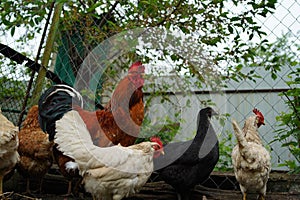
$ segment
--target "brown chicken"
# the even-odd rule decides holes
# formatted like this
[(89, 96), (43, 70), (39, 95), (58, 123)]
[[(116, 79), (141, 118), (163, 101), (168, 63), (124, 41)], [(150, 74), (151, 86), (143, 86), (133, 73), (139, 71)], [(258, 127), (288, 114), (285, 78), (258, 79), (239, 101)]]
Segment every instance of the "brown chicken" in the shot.
[(17, 151), (18, 146), (19, 142), (18, 137), (18, 127), (17, 127), (4, 116), (0, 109), (0, 200), (3, 193), (3, 185), (2, 187), (3, 181), (3, 177), (7, 174), (12, 170), (13, 170), (16, 164), (19, 160), (19, 155)]
[[(65, 113), (71, 110), (76, 110), (80, 115), (87, 127), (95, 145), (102, 147), (104, 147), (119, 143), (123, 146), (128, 146), (133, 145), (138, 135), (144, 116), (144, 108), (142, 87), (144, 83), (143, 74), (145, 69), (141, 62), (134, 62), (129, 69), (128, 75), (121, 80), (117, 86), (110, 100), (103, 110), (97, 110), (93, 112), (82, 109), (82, 97), (75, 89), (65, 85), (55, 85), (47, 90), (41, 97), (39, 101), (39, 112), (41, 128), (49, 134), (49, 140), (54, 140), (55, 130), (55, 125), (56, 121), (62, 118)], [(73, 161), (72, 159), (64, 157), (63, 159), (56, 158), (61, 171), (65, 171), (61, 174), (77, 171), (78, 167)], [(58, 150), (54, 150), (54, 157), (63, 156), (61, 153), (55, 153)], [(68, 170), (66, 168), (66, 163), (69, 163), (72, 168)]]
[(17, 170), (22, 176), (26, 178), (27, 182), (26, 192), (31, 194), (30, 185), (30, 180), (34, 179), (40, 181), (39, 187), (40, 186), (39, 190), (41, 193), (42, 184), (42, 180), (44, 176), (48, 171), (52, 164), (53, 157), (52, 154), (52, 150), (53, 142), (50, 142), (46, 133), (44, 133), (40, 127), (38, 120), (38, 105), (34, 105), (28, 112), (27, 116), (23, 123), (22, 127), (19, 133), (19, 144), (18, 151), (20, 155), (20, 161), (17, 165)]
[(234, 170), (235, 176), (238, 182), (239, 182), (240, 188), (243, 194), (243, 200), (246, 200), (247, 193), (252, 192), (258, 193), (261, 200), (265, 199), (267, 183), (271, 169), (270, 154), (264, 147), (258, 133), (258, 128), (264, 124), (264, 118), (261, 112), (256, 109), (254, 109), (255, 116), (250, 116), (245, 122), (243, 129), (241, 130), (239, 126), (235, 120), (232, 121), (234, 131), (237, 138), (238, 144), (234, 148), (232, 152), (232, 159)]
[(142, 124), (144, 116), (144, 108), (142, 87), (144, 83), (142, 75), (144, 72), (144, 67), (141, 62), (136, 62), (130, 67), (128, 75), (119, 82), (110, 100), (103, 110), (98, 110), (94, 112), (87, 111), (76, 105), (74, 108), (79, 113), (86, 125), (96, 145), (102, 147), (109, 146), (111, 143), (115, 145), (120, 143), (123, 146), (130, 146), (134, 143), (139, 133), (141, 124)]

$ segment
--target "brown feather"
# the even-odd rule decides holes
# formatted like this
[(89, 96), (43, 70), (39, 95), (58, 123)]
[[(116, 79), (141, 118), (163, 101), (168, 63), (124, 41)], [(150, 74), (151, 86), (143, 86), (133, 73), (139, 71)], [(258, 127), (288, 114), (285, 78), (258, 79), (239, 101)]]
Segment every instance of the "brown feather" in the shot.
[(78, 111), (80, 115), (85, 123), (91, 135), (93, 141), (95, 145), (103, 147), (111, 145), (111, 143), (115, 145), (120, 143), (123, 146), (129, 146), (134, 144), (136, 139), (138, 136), (142, 122), (144, 118), (144, 112), (143, 93), (141, 87), (137, 88), (133, 85), (128, 76), (121, 80), (114, 92), (111, 99), (106, 106), (104, 110), (99, 110), (92, 112), (84, 110), (78, 106), (74, 106), (74, 110)]
[(20, 155), (20, 161), (17, 166), (17, 168), (20, 174), (27, 178), (33, 178), (42, 179), (48, 171), (52, 164), (52, 150), (53, 142), (49, 142), (48, 135), (42, 131), (39, 125), (38, 118), (38, 105), (34, 105), (28, 112), (26, 119), (24, 120), (23, 125), (19, 133), (19, 146), (18, 151)]

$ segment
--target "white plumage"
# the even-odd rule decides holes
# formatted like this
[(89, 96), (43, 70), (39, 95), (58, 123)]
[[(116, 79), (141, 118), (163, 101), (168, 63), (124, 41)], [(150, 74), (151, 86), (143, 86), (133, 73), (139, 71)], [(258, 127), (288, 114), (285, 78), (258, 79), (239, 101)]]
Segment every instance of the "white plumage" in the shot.
[(11, 171), (19, 160), (19, 155), (17, 151), (19, 142), (18, 137), (18, 128), (3, 115), (2, 114), (1, 109), (0, 112), (0, 194), (3, 194), (2, 185), (4, 176)]
[(240, 188), (243, 193), (243, 199), (246, 200), (246, 196), (248, 192), (254, 192), (259, 194), (261, 200), (265, 198), (266, 192), (266, 188), (267, 182), (269, 175), (271, 169), (270, 156), (269, 152), (265, 149), (258, 134), (258, 129), (257, 122), (258, 120), (256, 116), (251, 116), (246, 120), (242, 131), (239, 126), (235, 120), (232, 120), (233, 129), (237, 138), (238, 144), (234, 148), (232, 152), (232, 159), (235, 175), (236, 178), (240, 185)]
[(83, 181), (86, 191), (91, 193), (95, 199), (106, 199), (119, 200), (136, 192), (146, 183), (153, 170), (153, 156), (154, 150), (151, 145), (158, 145), (155, 143), (149, 142), (145, 142), (127, 147), (123, 147), (119, 145), (110, 147), (102, 148), (94, 145), (85, 124), (77, 111), (69, 111), (61, 119), (56, 122), (56, 130), (55, 141), (58, 145), (58, 149), (66, 155), (74, 159), (78, 163), (80, 172), (83, 177)]

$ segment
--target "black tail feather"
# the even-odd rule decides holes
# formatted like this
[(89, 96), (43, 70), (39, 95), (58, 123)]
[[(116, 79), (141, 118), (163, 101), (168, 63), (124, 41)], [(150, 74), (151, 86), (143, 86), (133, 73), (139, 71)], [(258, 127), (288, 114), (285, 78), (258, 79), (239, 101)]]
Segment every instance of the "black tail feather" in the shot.
[(83, 108), (83, 101), (82, 97), (78, 91), (67, 85), (59, 84), (51, 87), (44, 92), (41, 96), (38, 103), (39, 111), (39, 122), (42, 130), (49, 134), (49, 140), (53, 140), (55, 135), (55, 122), (60, 119), (61, 119), (64, 114), (72, 109), (73, 105), (78, 105)]

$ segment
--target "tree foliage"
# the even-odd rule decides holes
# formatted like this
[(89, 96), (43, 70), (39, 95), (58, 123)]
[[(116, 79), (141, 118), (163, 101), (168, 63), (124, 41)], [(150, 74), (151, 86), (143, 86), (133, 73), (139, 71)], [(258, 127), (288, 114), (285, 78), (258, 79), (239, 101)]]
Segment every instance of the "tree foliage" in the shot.
[[(163, 27), (168, 30), (175, 29), (179, 30), (184, 34), (192, 34), (196, 41), (205, 50), (207, 59), (211, 60), (214, 66), (224, 67), (224, 62), (228, 65), (234, 65), (230, 68), (232, 71), (237, 70), (233, 63), (240, 63), (242, 58), (251, 59), (254, 57), (252, 49), (243, 38), (246, 38), (251, 41), (255, 37), (260, 37), (265, 34), (256, 21), (256, 16), (261, 16), (265, 17), (274, 11), (276, 2), (275, 0), (261, 1), (252, 0), (242, 1), (238, 0), (232, 1), (225, 0), (203, 1), (178, 0), (168, 1), (147, 0), (131, 1), (110, 1), (102, 0), (95, 2), (91, 0), (85, 1), (57, 1), (64, 2), (64, 8), (60, 30), (62, 32), (66, 31), (70, 34), (80, 33), (83, 37), (84, 44), (88, 51), (96, 44), (106, 39), (110, 36), (120, 32), (138, 27)], [(0, 18), (4, 29), (14, 35), (17, 27), (23, 27), (27, 29), (26, 33), (19, 39), (25, 43), (29, 40), (41, 33), (41, 29), (47, 14), (51, 1), (21, 1), (3, 0), (0, 4), (2, 9)], [(197, 69), (190, 69), (192, 74), (196, 72), (199, 66), (193, 66)], [(181, 67), (193, 68), (191, 65)], [(178, 59), (175, 55), (172, 59)]]
[(277, 131), (278, 135), (274, 139), (282, 142), (282, 147), (287, 147), (296, 160), (287, 160), (281, 165), (290, 167), (291, 172), (298, 173), (300, 172), (300, 165), (299, 167), (300, 159), (300, 97), (300, 68), (298, 67), (292, 71), (289, 75), (291, 76), (291, 80), (286, 83), (292, 88), (287, 91), (281, 94), (281, 95), (286, 97), (286, 103), (289, 107), (289, 111), (281, 113), (277, 118), (280, 123), (280, 127)]

